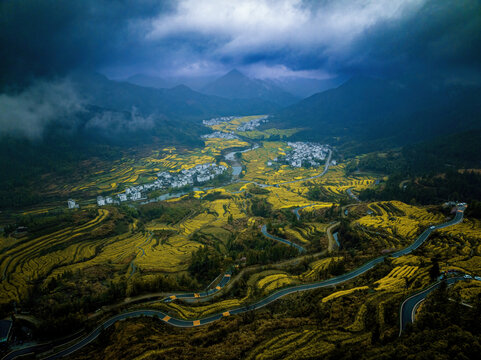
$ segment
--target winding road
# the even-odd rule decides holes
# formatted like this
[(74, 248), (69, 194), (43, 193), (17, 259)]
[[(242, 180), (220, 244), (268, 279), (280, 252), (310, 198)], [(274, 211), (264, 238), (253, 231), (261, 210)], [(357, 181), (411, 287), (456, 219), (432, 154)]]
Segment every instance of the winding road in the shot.
[[(409, 297), (401, 304), (399, 318), (400, 316), (400, 326), (399, 337), (405, 329), (408, 323), (413, 323), (415, 319), (415, 314), (419, 306), (426, 298), (430, 293), (440, 287), (442, 281), (438, 281), (433, 284), (419, 292)], [(472, 279), (467, 279), (463, 276), (458, 276), (454, 277), (445, 279), (447, 285), (451, 285), (459, 281), (474, 280)]]
[(222, 278), (215, 288), (201, 292), (197, 293), (193, 292), (191, 293), (187, 293), (175, 294), (168, 297), (163, 300), (163, 302), (170, 302), (176, 299), (199, 299), (203, 298), (204, 299), (212, 297), (216, 293), (222, 289), (231, 279), (232, 275), (232, 271), (227, 271)]
[(319, 204), (309, 204), (304, 206), (298, 207), (292, 210), (292, 211), (295, 215), (298, 221), (299, 219), (300, 221), (301, 216), (299, 212), (301, 210), (310, 207), (318, 205)]
[[(290, 287), (279, 290), (253, 304), (231, 310), (227, 310), (198, 320), (185, 320), (172, 317), (163, 312), (149, 309), (138, 310), (124, 313), (114, 316), (104, 322), (89, 334), (74, 344), (69, 346), (65, 349), (45, 358), (48, 359), (55, 359), (69, 355), (85, 346), (97, 338), (102, 331), (117, 322), (125, 319), (144, 316), (157, 317), (164, 322), (177, 327), (194, 327), (208, 324), (228, 316), (235, 315), (259, 309), (287, 295), (299, 292), (333, 286), (355, 278), (375, 267), (377, 264), (382, 263), (387, 256), (381, 256), (370, 261), (362, 265), (356, 269), (342, 275), (318, 282)], [(418, 237), (414, 243), (403, 249), (393, 253), (389, 256), (396, 258), (408, 254), (418, 248), (429, 236), (433, 231), (460, 223), (463, 219), (465, 206), (459, 206), (453, 219), (443, 224), (431, 226)], [(403, 318), (405, 313), (409, 314), (409, 306), (415, 307), (424, 294), (428, 294), (431, 287), (422, 292), (411, 297), (406, 300), (401, 308), (406, 307), (407, 310), (400, 312)], [(5, 360), (13, 359), (19, 356), (34, 352), (43, 351), (38, 347), (46, 345), (36, 345), (31, 347), (11, 352), (4, 357)], [(403, 326), (406, 322), (401, 322), (401, 331)]]
[(351, 188), (348, 188), (346, 191), (349, 196), (355, 200), (355, 201), (360, 202), (359, 198), (353, 193)]
[(264, 236), (268, 238), (276, 241), (281, 242), (290, 246), (295, 247), (300, 253), (305, 252), (305, 248), (301, 246), (286, 239), (281, 238), (274, 235), (269, 234), (267, 231), (267, 227), (268, 226), (264, 225), (261, 227), (261, 231)]

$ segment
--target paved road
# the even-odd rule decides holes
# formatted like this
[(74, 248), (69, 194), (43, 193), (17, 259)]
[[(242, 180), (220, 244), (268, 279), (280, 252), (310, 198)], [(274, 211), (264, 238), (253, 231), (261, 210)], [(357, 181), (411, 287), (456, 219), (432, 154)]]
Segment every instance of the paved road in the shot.
[[(438, 281), (425, 289), (413, 295), (408, 298), (401, 304), (400, 311), (400, 329), (399, 336), (406, 327), (408, 323), (413, 323), (415, 319), (415, 314), (419, 305), (423, 302), (430, 293), (436, 289), (441, 285), (441, 281)], [(462, 276), (455, 277), (446, 279), (447, 285), (451, 285), (458, 281), (463, 280), (467, 280)]]
[(414, 243), (404, 249), (398, 251), (391, 254), (391, 258), (392, 257), (396, 258), (408, 254), (419, 247), (429, 236), (433, 231), (447, 227), (457, 224), (461, 222), (463, 218), (464, 211), (466, 208), (466, 206), (459, 206), (453, 219), (445, 223), (438, 225), (434, 225), (425, 230), (415, 241)]
[(337, 239), (336, 240), (333, 234), (332, 235), (332, 230), (336, 228), (340, 225), (340, 222), (335, 222), (335, 223), (329, 226), (326, 231), (328, 238), (328, 252), (332, 252), (334, 250), (335, 244), (339, 247), (340, 247), (340, 245)]
[(264, 236), (273, 240), (281, 242), (290, 246), (292, 246), (296, 248), (301, 253), (305, 251), (305, 248), (288, 240), (269, 234), (267, 231), (266, 225), (264, 225), (261, 227), (261, 231)]
[[(415, 312), (420, 303), (425, 300), (428, 294), (435, 290), (440, 286), (441, 282), (436, 282), (420, 292), (413, 295), (408, 298), (401, 304), (400, 311), (400, 335), (407, 325), (409, 323), (414, 323)], [(462, 280), (462, 276), (461, 278), (451, 278), (447, 279), (448, 284), (451, 284), (458, 280)]]
[(360, 199), (353, 193), (351, 188), (348, 188), (346, 191), (349, 196), (358, 202), (360, 202)]
[(197, 293), (191, 292), (193, 293), (184, 293), (172, 295), (164, 299), (163, 302), (170, 302), (176, 299), (181, 299), (185, 300), (194, 299), (207, 299), (211, 297), (220, 290), (230, 281), (233, 273), (229, 270), (224, 275), (221, 280), (215, 288), (207, 290), (202, 292)]
[(292, 211), (296, 216), (297, 220), (300, 220), (301, 216), (299, 212), (300, 210), (310, 207), (318, 205), (319, 204), (308, 204), (310, 205), (306, 205), (304, 206), (298, 207), (292, 210)]
[[(358, 268), (347, 273), (330, 279), (314, 283), (290, 287), (278, 291), (251, 305), (245, 306), (239, 308), (218, 313), (202, 319), (194, 320), (184, 320), (171, 317), (160, 311), (146, 309), (133, 311), (117, 315), (109, 319), (93, 331), (88, 335), (66, 349), (48, 357), (45, 359), (56, 359), (70, 354), (82, 348), (97, 338), (103, 329), (108, 328), (116, 322), (130, 318), (143, 316), (156, 317), (165, 322), (171, 325), (179, 327), (190, 327), (199, 326), (211, 323), (225, 317), (259, 309), (285, 296), (293, 293), (333, 286), (355, 278), (373, 268), (378, 264), (384, 261), (386, 256), (382, 256), (369, 261)], [(419, 247), (428, 237), (434, 230), (454, 225), (462, 221), (465, 206), (460, 206), (457, 211), (455, 217), (451, 220), (443, 224), (432, 226), (421, 234), (414, 243), (404, 249), (391, 254), (392, 257), (398, 257), (408, 254)], [(28, 353), (41, 351), (39, 345), (15, 351), (7, 355), (4, 359), (9, 360)], [(408, 303), (416, 305), (416, 300), (408, 301)]]

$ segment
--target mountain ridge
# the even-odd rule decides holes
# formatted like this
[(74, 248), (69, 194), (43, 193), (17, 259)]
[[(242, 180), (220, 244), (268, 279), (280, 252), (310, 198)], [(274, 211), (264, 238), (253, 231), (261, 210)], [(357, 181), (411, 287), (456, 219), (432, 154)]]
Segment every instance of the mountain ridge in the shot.
[(298, 98), (272, 83), (258, 79), (251, 79), (236, 69), (233, 69), (226, 74), (218, 78), (201, 89), (202, 93), (233, 99), (248, 99), (257, 98), (276, 103), (283, 106), (295, 103), (299, 100)]
[(364, 143), (363, 149), (380, 148), (383, 143), (398, 146), (435, 137), (450, 132), (457, 132), (480, 127), (479, 116), (481, 112), (481, 87), (442, 85), (432, 82), (415, 79), (393, 79), (389, 80), (367, 77), (355, 77), (338, 87), (313, 95), (275, 113), (271, 119), (271, 123), (284, 127), (302, 127), (306, 129), (294, 136), (298, 138), (305, 137), (312, 140), (335, 141), (334, 139), (341, 138), (341, 143), (352, 142)]

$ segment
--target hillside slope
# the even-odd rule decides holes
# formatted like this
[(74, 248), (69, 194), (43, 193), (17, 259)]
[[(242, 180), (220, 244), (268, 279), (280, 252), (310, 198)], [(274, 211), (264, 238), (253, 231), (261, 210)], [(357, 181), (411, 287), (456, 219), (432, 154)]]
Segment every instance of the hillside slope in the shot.
[(388, 146), (397, 146), (427, 139), (440, 135), (481, 127), (481, 88), (461, 85), (439, 86), (417, 81), (391, 81), (368, 78), (354, 78), (337, 88), (316, 94), (276, 113), (272, 120), (277, 125), (287, 127), (302, 127), (306, 130), (295, 135), (300, 138), (305, 137), (315, 140), (332, 140), (339, 137), (342, 143), (361, 143), (365, 151)]

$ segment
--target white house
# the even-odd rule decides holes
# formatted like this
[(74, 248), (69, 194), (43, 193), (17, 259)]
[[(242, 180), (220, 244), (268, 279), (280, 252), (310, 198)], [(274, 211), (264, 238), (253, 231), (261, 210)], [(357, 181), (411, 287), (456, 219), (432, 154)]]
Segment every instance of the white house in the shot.
[(121, 202), (126, 201), (127, 201), (127, 195), (124, 193), (122, 193), (118, 195), (119, 199)]
[(71, 209), (78, 208), (79, 206), (73, 199), (69, 199), (67, 202), (68, 204), (68, 208)]
[(97, 202), (98, 206), (103, 206), (107, 203), (105, 203), (105, 199), (102, 196), (98, 196), (97, 198)]
[(136, 200), (140, 200), (141, 198), (141, 193), (139, 192), (132, 192), (131, 196), (131, 200), (135, 201)]

